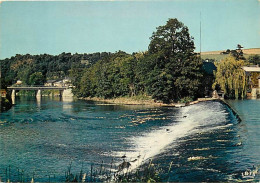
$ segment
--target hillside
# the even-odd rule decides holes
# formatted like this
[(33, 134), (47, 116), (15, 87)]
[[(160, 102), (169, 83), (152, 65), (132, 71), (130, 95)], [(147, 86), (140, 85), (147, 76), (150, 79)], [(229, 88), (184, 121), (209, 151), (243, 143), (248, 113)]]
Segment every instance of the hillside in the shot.
[(0, 79), (2, 79), (0, 88), (4, 88), (7, 86), (14, 84), (17, 80), (21, 80), (25, 85), (42, 85), (45, 81), (49, 80), (53, 80), (62, 79), (69, 76), (76, 78), (80, 75), (83, 70), (89, 67), (94, 64), (99, 60), (107, 57), (112, 53), (106, 52), (100, 52), (89, 54), (79, 54), (63, 53), (56, 55), (40, 54), (42, 55), (32, 55), (28, 54), (24, 55), (16, 54), (16, 56), (2, 60), (0, 60), (1, 64), (1, 74), (5, 77)]
[[(222, 54), (220, 53), (227, 50), (221, 50), (219, 51), (213, 51), (203, 52), (201, 53), (202, 59), (214, 59), (219, 61), (220, 60), (224, 59), (229, 55), (227, 54)], [(242, 49), (245, 57), (247, 58), (251, 55), (260, 55), (260, 48), (251, 48), (249, 49)]]
[[(244, 54), (250, 54), (248, 55), (255, 54), (260, 54), (260, 48), (252, 48), (248, 49), (242, 49)], [(200, 54), (205, 55), (214, 55), (221, 54), (221, 52), (227, 51), (225, 50), (221, 50), (219, 51), (213, 51), (203, 52)]]

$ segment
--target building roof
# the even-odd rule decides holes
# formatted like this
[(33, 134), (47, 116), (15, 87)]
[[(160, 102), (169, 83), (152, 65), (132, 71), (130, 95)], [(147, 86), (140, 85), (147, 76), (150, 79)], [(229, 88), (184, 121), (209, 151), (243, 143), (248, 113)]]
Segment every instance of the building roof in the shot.
[(203, 62), (203, 66), (202, 67), (207, 74), (213, 75), (213, 71), (216, 70), (216, 65), (215, 67), (214, 63), (210, 62)]
[(52, 83), (56, 82), (56, 80), (47, 80), (47, 83)]
[(257, 66), (253, 67), (243, 66), (245, 67), (241, 67), (247, 72), (260, 72), (260, 67), (255, 67)]

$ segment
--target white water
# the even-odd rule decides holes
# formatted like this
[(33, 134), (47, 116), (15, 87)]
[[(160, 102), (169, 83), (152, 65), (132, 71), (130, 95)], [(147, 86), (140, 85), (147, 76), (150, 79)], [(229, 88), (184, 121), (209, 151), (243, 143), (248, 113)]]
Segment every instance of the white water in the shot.
[(231, 124), (225, 124), (226, 118), (228, 114), (223, 108), (222, 104), (218, 103), (214, 103), (214, 106), (209, 108), (209, 105), (205, 105), (202, 103), (190, 106), (180, 109), (178, 117), (176, 117), (176, 121), (170, 125), (162, 127), (158, 129), (145, 134), (127, 139), (132, 145), (132, 148), (127, 150), (126, 152), (115, 152), (115, 156), (119, 157), (126, 156), (126, 160), (131, 161), (131, 167), (127, 170), (133, 170), (139, 167), (143, 163), (166, 150), (168, 146), (173, 144), (177, 145), (180, 138), (194, 134), (199, 133), (203, 133), (211, 130), (215, 130), (221, 128), (226, 128)]

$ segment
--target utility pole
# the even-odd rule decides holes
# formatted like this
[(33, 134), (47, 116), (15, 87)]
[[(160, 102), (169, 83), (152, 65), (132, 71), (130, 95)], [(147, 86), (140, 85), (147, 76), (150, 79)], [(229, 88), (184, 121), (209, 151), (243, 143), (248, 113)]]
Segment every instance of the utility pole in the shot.
[(201, 56), (201, 11), (200, 13), (200, 58)]

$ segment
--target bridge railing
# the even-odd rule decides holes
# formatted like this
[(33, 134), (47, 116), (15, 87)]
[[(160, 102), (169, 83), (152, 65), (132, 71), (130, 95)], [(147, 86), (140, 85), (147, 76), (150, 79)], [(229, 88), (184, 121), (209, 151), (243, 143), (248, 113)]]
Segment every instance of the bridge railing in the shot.
[(56, 87), (58, 88), (62, 87), (67, 88), (70, 86), (64, 86), (66, 85), (60, 86), (52, 86), (38, 85), (12, 85), (7, 87), (44, 87), (48, 88), (49, 87), (54, 87), (52, 88)]
[(20, 85), (14, 84), (10, 86), (8, 87), (46, 87), (43, 85)]
[(28, 86), (11, 86), (7, 87), (7, 89), (18, 90), (65, 90), (69, 88), (71, 87), (65, 86), (40, 86), (42, 85), (35, 86), (37, 85), (32, 86), (26, 85)]

